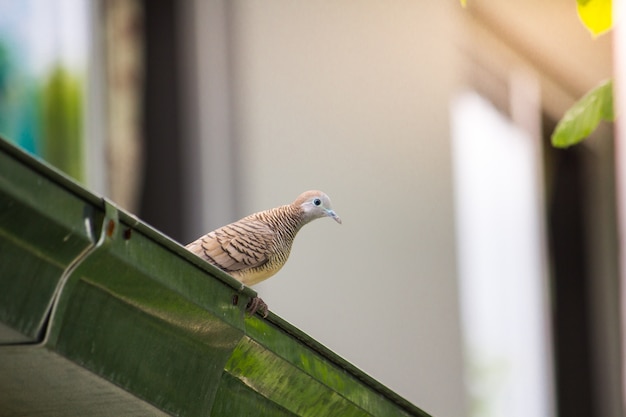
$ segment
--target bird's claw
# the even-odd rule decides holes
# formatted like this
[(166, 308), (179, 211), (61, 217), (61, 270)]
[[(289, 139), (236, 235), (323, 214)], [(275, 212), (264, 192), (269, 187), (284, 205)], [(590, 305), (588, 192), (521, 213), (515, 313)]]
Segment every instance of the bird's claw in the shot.
[(269, 309), (266, 303), (259, 297), (252, 297), (246, 307), (246, 312), (252, 316), (257, 312), (261, 314), (263, 318), (268, 317)]

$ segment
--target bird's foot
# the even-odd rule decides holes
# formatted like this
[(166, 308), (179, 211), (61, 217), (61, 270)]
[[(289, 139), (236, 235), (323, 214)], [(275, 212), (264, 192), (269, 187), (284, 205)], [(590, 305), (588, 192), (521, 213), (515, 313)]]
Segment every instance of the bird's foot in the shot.
[(251, 316), (258, 312), (262, 315), (263, 319), (264, 318), (268, 317), (269, 309), (266, 303), (259, 297), (253, 297), (246, 306), (246, 310)]

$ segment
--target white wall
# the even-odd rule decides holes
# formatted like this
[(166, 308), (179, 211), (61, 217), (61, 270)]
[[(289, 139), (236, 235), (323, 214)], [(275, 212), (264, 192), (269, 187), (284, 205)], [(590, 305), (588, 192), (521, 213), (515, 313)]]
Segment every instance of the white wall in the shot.
[(231, 3), (234, 130), (240, 153), (242, 214), (290, 202), (302, 191), (315, 188), (327, 191), (344, 222), (341, 226), (326, 218), (307, 226), (298, 236), (288, 265), (276, 276), (256, 288), (272, 310), (420, 407), (438, 417), (456, 417), (466, 415), (463, 388), (456, 273), (449, 129), (449, 100), (455, 85), (453, 33), (458, 3), (411, 1), (331, 1), (301, 2), (274, 0), (248, 1)]

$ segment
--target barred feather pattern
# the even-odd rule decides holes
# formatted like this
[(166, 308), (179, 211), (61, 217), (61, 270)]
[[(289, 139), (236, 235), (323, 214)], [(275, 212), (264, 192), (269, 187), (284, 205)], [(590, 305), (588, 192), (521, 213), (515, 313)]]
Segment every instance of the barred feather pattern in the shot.
[(223, 270), (247, 285), (253, 285), (272, 276), (281, 269), (288, 259), (295, 236), (305, 223), (302, 209), (289, 205), (279, 207), (250, 215), (238, 221), (222, 227), (210, 233), (187, 245), (188, 249), (215, 266)]

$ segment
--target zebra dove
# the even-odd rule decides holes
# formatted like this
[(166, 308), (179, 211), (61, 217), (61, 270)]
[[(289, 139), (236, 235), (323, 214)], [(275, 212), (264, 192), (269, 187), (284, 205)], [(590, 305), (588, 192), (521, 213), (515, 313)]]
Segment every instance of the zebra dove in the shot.
[[(211, 232), (188, 244), (186, 248), (215, 266), (226, 272), (246, 285), (254, 285), (272, 276), (280, 270), (287, 261), (295, 236), (304, 225), (317, 218), (330, 217), (341, 224), (341, 219), (332, 208), (329, 197), (324, 192), (312, 190), (302, 193), (293, 203), (253, 214)], [(251, 314), (260, 309), (267, 316), (267, 305), (259, 298), (255, 298), (248, 306), (248, 310)]]

